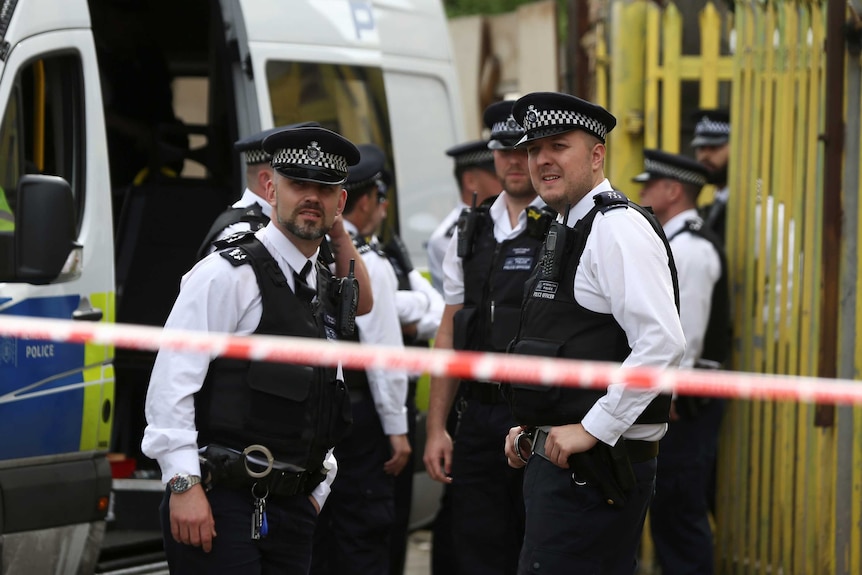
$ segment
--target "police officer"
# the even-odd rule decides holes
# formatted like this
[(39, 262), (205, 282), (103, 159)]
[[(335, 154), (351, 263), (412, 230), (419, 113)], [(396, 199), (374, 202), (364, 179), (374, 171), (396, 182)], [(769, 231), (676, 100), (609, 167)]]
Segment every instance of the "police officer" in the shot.
[[(142, 444), (143, 453), (157, 460), (167, 487), (161, 509), (165, 548), (172, 574), (273, 572), (297, 574), (308, 572), (315, 520), (329, 493), (337, 466), (330, 450), (349, 428), (350, 400), (339, 369), (219, 358), (209, 355), (161, 349), (155, 362), (146, 402), (147, 425)], [(262, 142), (276, 172), (266, 188), (274, 219), (263, 230), (232, 238), (221, 252), (209, 255), (186, 274), (165, 328), (244, 334), (256, 333), (330, 339), (347, 335), (352, 302), (348, 296), (354, 282), (337, 282), (318, 258), (319, 245), (328, 230), (345, 255), (357, 256), (343, 228), (334, 227), (347, 197), (342, 187), (349, 167), (360, 160), (356, 146), (336, 133), (321, 128), (309, 127), (276, 132)], [(368, 296), (358, 309), (361, 314), (371, 308)], [(356, 270), (365, 270), (357, 259)]]
[[(488, 147), (493, 150), (496, 172), (505, 190), (495, 199), (463, 212), (443, 263), (446, 306), (434, 347), (464, 350), (503, 352), (516, 334), (524, 286), (535, 263), (547, 228), (554, 216), (537, 196), (529, 175), (526, 152), (512, 148), (525, 133), (512, 117), (512, 100), (489, 105), (484, 114), (485, 125), (492, 130)], [(499, 442), (515, 422), (496, 382), (462, 380), (457, 408), (459, 418), (454, 438), (446, 430), (446, 420), (458, 393), (459, 380), (446, 377), (432, 377), (431, 383), (424, 462), (431, 478), (446, 483), (451, 498), (453, 553), (458, 574), (515, 574), (523, 531), (522, 471), (508, 467)]]
[(727, 186), (728, 172), (730, 127), (729, 111), (723, 109), (703, 109), (695, 112), (692, 117), (695, 124), (694, 137), (691, 143), (696, 159), (708, 169), (708, 183), (714, 184), (717, 189), (713, 198), (713, 202), (704, 206), (701, 211), (706, 227), (714, 232), (724, 244), (725, 236), (727, 203), (730, 191)]
[[(403, 471), (411, 451), (407, 435), (408, 428), (406, 411), (407, 375), (405, 371), (369, 368), (365, 370), (349, 370), (346, 375), (354, 421), (352, 431), (334, 450), (339, 462), (339, 476), (333, 484), (329, 503), (321, 515), (315, 538), (312, 573), (340, 575), (353, 573), (365, 575), (389, 575), (389, 546), (394, 518), (394, 477)], [(357, 319), (358, 340), (363, 343), (389, 346), (396, 350), (404, 348), (395, 302), (397, 280), (388, 259), (365, 241), (381, 223), (376, 181), (382, 170), (383, 156), (378, 148), (364, 145), (360, 147), (360, 162), (351, 171), (346, 184), (348, 195), (344, 211), (344, 223), (365, 263), (373, 285), (375, 304), (370, 313)]]
[[(388, 258), (398, 281), (398, 290), (395, 295), (396, 310), (401, 324), (402, 336), (405, 346), (427, 347), (437, 332), (445, 305), (441, 295), (431, 285), (429, 281), (414, 268), (406, 247), (394, 230), (386, 229), (388, 239), (385, 243), (375, 234), (368, 240), (371, 247), (380, 251)], [(410, 514), (412, 505), (414, 460), (415, 452), (411, 451), (405, 471), (395, 478), (395, 517), (390, 544), (390, 575), (402, 575), (406, 560)], [(379, 208), (379, 220), (384, 227), (388, 211), (392, 179), (391, 172), (385, 169), (385, 153), (372, 144), (363, 144), (359, 146), (361, 155), (366, 148), (372, 148), (379, 159), (378, 164), (381, 170), (375, 179)], [(418, 375), (411, 375), (408, 380), (408, 389), (406, 403), (408, 422), (408, 439), (411, 445), (415, 444), (418, 411), (415, 400)]]
[[(514, 118), (527, 130), (519, 145), (527, 148), (531, 178), (540, 196), (562, 215), (549, 229), (541, 261), (528, 281), (518, 335), (510, 346), (514, 353), (551, 357), (608, 361), (628, 366), (677, 367), (684, 351), (684, 339), (676, 307), (677, 292), (671, 253), (658, 222), (644, 210), (613, 189), (604, 175), (605, 139), (617, 120), (602, 107), (567, 94), (539, 92), (525, 95), (514, 106)], [(574, 573), (633, 574), (637, 568), (636, 554), (647, 509), (654, 487), (658, 441), (666, 431), (671, 398), (650, 390), (631, 388), (619, 381), (602, 390), (513, 384), (509, 389), (513, 413), (519, 426), (510, 429), (504, 449), (511, 466), (526, 467), (524, 481), (526, 528), (518, 573), (567, 574)]]
[[(667, 235), (677, 269), (680, 289), (680, 317), (686, 341), (686, 350), (681, 363), (682, 367), (719, 368), (727, 358), (730, 341), (729, 317), (730, 313), (725, 256), (718, 237), (705, 227), (697, 211), (697, 198), (707, 179), (707, 169), (691, 158), (655, 150), (644, 150), (645, 170), (632, 180), (643, 184), (640, 201), (651, 208)], [(661, 439), (655, 494), (650, 510), (650, 525), (657, 556), (664, 574), (713, 574), (713, 546), (706, 489), (711, 476), (723, 406), (722, 400), (681, 396), (673, 401), (668, 433)]]
[(266, 226), (270, 222), (271, 209), (266, 196), (266, 184), (272, 177), (271, 156), (263, 150), (262, 143), (267, 136), (285, 129), (304, 127), (319, 126), (318, 122), (305, 122), (262, 131), (234, 142), (234, 149), (242, 155), (246, 165), (245, 176), (246, 186), (240, 199), (218, 216), (207, 233), (198, 252), (198, 260), (214, 250), (213, 242), (229, 237), (232, 234), (251, 230), (256, 231)]
[(458, 219), (463, 209), (472, 205), (475, 193), (477, 206), (490, 197), (498, 195), (502, 188), (497, 176), (492, 152), (487, 148), (488, 140), (479, 140), (460, 144), (446, 150), (446, 154), (454, 159), (454, 175), (459, 188), (459, 204), (448, 214), (431, 235), (427, 243), (428, 265), (433, 287), (443, 293), (443, 280), (442, 263)]

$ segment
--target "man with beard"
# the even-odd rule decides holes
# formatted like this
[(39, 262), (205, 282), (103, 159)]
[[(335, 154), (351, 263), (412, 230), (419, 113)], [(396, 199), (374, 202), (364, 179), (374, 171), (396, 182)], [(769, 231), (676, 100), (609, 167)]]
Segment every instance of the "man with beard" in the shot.
[[(516, 334), (525, 283), (536, 261), (546, 230), (553, 217), (532, 186), (525, 151), (512, 149), (525, 132), (512, 117), (512, 100), (489, 105), (484, 114), (484, 122), (491, 131), (488, 147), (493, 151), (496, 172), (504, 189), (499, 196), (472, 210), (463, 211), (443, 262), (445, 307), (434, 348), (503, 352)], [(516, 573), (524, 524), (521, 470), (509, 468), (499, 443), (514, 423), (497, 381), (460, 381), (450, 377), (432, 377), (431, 382), (424, 463), (431, 478), (446, 484), (451, 507), (451, 535), (457, 574), (503, 575)], [(457, 422), (453, 438), (447, 430), (447, 418), (456, 399)]]
[[(561, 215), (548, 231), (541, 261), (527, 282), (517, 335), (509, 348), (513, 354), (612, 362), (623, 367), (677, 367), (686, 347), (677, 308), (679, 294), (672, 254), (660, 226), (648, 212), (613, 189), (604, 174), (605, 138), (617, 123), (615, 117), (600, 106), (568, 94), (540, 92), (525, 95), (514, 104), (514, 116), (527, 132), (518, 145), (527, 149), (530, 174), (538, 194)], [(563, 575), (574, 573), (633, 574), (637, 568), (637, 553), (647, 509), (654, 490), (658, 441), (666, 432), (671, 397), (655, 390), (628, 386), (623, 374), (605, 389), (595, 389), (513, 384), (507, 387), (516, 426), (506, 436), (505, 450), (510, 466), (524, 468), (525, 533), (518, 572)]]
[[(161, 509), (164, 545), (172, 574), (277, 572), (297, 575), (309, 573), (314, 525), (338, 469), (331, 448), (346, 435), (351, 422), (349, 397), (339, 368), (232, 359), (162, 348), (157, 357), (147, 395), (143, 452), (158, 461), (166, 487)], [(355, 146), (338, 134), (315, 126), (281, 131), (266, 137), (262, 147), (272, 156), (273, 178), (267, 184), (267, 197), (274, 217), (264, 229), (226, 240), (219, 251), (201, 260), (182, 279), (180, 291), (165, 328), (197, 331), (336, 339), (350, 333), (348, 318), (356, 301), (343, 296), (354, 283), (336, 280), (317, 254), (327, 231), (336, 252), (336, 272), (345, 275), (351, 257), (368, 293), (360, 298), (359, 313), (368, 312), (371, 302), (365, 269), (339, 219), (347, 197), (342, 184), (360, 156)]]
[(246, 185), (241, 198), (218, 216), (207, 233), (198, 252), (199, 259), (214, 251), (214, 242), (224, 239), (236, 233), (259, 230), (269, 223), (271, 211), (266, 195), (266, 184), (272, 177), (271, 157), (263, 150), (262, 143), (267, 136), (285, 129), (304, 127), (319, 126), (318, 122), (305, 122), (261, 131), (241, 139), (234, 143), (234, 149), (242, 155), (246, 166), (245, 175)]
[(706, 228), (712, 230), (721, 240), (723, 245), (725, 238), (726, 214), (729, 191), (727, 186), (730, 130), (729, 111), (722, 109), (703, 109), (694, 113), (695, 131), (691, 145), (695, 152), (696, 159), (708, 169), (708, 182), (717, 187), (712, 203), (704, 206), (701, 211)]

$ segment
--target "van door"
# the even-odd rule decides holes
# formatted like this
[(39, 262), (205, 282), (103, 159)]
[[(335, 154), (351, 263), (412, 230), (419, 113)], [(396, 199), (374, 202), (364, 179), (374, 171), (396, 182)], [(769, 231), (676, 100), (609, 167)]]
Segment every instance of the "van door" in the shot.
[[(0, 533), (3, 564), (26, 564), (30, 572), (54, 572), (56, 564), (73, 564), (81, 558), (84, 547), (99, 546), (98, 524), (106, 515), (111, 473), (104, 455), (109, 443), (113, 393), (112, 347), (0, 336), (0, 438)], [(88, 29), (70, 29), (39, 34), (16, 43), (9, 54), (0, 82), (2, 121), (0, 128), (0, 189), (13, 216), (19, 203), (18, 185), (25, 174), (42, 174), (62, 177), (71, 187), (78, 248), (72, 251), (59, 276), (43, 285), (24, 284), (9, 273), (9, 261), (0, 266), (0, 314), (102, 322), (113, 319), (112, 227), (101, 102), (95, 52)], [(8, 246), (27, 230), (13, 227), (1, 233)]]

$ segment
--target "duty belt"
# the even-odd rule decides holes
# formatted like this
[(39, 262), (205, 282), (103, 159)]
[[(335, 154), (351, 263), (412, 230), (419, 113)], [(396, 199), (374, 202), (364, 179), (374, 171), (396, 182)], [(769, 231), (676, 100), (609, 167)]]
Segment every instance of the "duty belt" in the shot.
[(468, 381), (463, 381), (462, 388), (462, 395), (465, 399), (478, 401), (479, 403), (493, 405), (503, 403), (506, 401), (501, 392), (500, 384), (496, 382), (486, 381)]
[[(637, 463), (647, 461), (657, 456), (659, 451), (659, 441), (653, 441), (633, 440), (620, 437), (620, 441), (624, 444), (626, 452), (631, 463)], [(517, 446), (522, 446), (525, 439), (531, 440), (530, 451), (548, 460), (545, 451), (545, 444), (550, 428), (542, 426), (526, 431), (519, 435), (516, 441)], [(516, 449), (516, 453), (521, 450)]]
[(262, 445), (251, 445), (240, 451), (220, 445), (211, 444), (200, 449), (199, 454), (202, 469), (203, 481), (207, 488), (217, 485), (234, 488), (250, 487), (267, 488), (270, 495), (289, 496), (300, 494), (308, 494), (327, 476), (323, 470), (309, 471), (290, 463), (276, 461), (269, 449)]

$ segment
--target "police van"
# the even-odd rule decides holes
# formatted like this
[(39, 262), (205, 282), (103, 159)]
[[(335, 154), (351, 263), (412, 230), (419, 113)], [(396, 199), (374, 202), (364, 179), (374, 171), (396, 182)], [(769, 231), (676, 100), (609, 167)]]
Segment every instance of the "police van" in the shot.
[[(358, 143), (373, 142), (387, 152), (394, 176), (392, 229), (399, 231), (418, 267), (424, 263), (423, 242), (455, 202), (450, 163), (442, 151), (463, 138), (459, 101), (445, 16), (439, 0), (0, 0), (0, 293), (0, 314), (82, 321), (162, 325), (177, 294), (180, 276), (194, 264), (196, 250), (215, 216), (241, 195), (245, 170), (231, 145), (237, 138), (270, 127), (313, 119)], [(106, 543), (145, 528), (155, 533), (161, 486), (154, 466), (140, 454), (144, 395), (155, 354), (101, 345), (43, 341), (0, 335), (0, 573), (91, 573), (123, 568), (123, 551), (109, 557)], [(136, 507), (130, 494), (149, 492), (154, 496)]]

